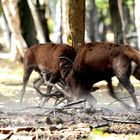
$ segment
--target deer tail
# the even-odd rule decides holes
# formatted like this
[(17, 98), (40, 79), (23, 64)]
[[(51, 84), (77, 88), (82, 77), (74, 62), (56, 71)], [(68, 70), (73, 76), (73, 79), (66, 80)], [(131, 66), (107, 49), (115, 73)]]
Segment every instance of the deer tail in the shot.
[(128, 45), (126, 45), (123, 49), (123, 51), (124, 55), (125, 55), (137, 64), (140, 64), (140, 52), (137, 50), (133, 48)]

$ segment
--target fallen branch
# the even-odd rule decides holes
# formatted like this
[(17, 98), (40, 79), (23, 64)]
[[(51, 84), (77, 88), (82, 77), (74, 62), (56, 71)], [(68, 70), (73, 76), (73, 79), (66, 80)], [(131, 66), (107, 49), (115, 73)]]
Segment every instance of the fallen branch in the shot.
[(122, 123), (135, 124), (140, 124), (140, 120), (129, 120), (128, 118), (122, 119), (122, 116), (118, 117), (120, 116), (115, 117), (117, 116), (102, 116), (101, 115), (102, 119), (113, 122)]
[[(56, 111), (61, 111), (70, 106), (71, 106), (85, 102), (87, 101), (85, 100), (82, 99), (82, 100), (75, 101), (61, 107), (55, 108), (54, 108), (46, 114), (49, 114)], [(54, 114), (55, 114), (55, 113), (54, 112)]]
[(81, 100), (75, 101), (63, 106), (63, 108), (64, 108), (78, 104), (86, 102), (87, 101), (83, 99)]

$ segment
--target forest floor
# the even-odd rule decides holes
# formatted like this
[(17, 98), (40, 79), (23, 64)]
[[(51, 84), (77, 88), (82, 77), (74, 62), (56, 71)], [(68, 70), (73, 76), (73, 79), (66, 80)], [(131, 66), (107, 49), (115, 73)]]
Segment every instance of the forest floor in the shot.
[[(140, 112), (136, 111), (133, 103), (131, 99), (125, 90), (119, 90), (116, 86), (118, 81), (113, 77), (113, 84), (116, 88), (115, 87), (117, 94), (120, 98), (124, 97), (123, 102), (124, 101), (132, 107), (132, 110), (130, 111), (125, 110), (120, 104), (109, 96), (108, 95), (105, 82), (96, 83), (101, 88), (93, 93), (98, 103), (96, 110), (85, 110), (84, 106), (85, 104), (83, 103), (65, 108), (63, 108), (63, 105), (55, 108), (52, 106), (53, 100), (52, 100), (46, 105), (42, 108), (38, 107), (38, 104), (40, 100), (39, 96), (37, 96), (33, 87), (33, 82), (38, 76), (38, 74), (34, 72), (28, 84), (22, 105), (19, 104), (19, 93), (21, 89), (22, 85), (23, 67), (21, 63), (17, 62), (13, 62), (6, 59), (0, 59), (0, 139), (11, 140), (79, 140), (113, 140), (136, 140), (140, 139)], [(139, 94), (140, 90), (139, 81), (138, 81), (132, 77), (132, 83), (134, 84), (138, 100), (140, 101), (140, 98)]]

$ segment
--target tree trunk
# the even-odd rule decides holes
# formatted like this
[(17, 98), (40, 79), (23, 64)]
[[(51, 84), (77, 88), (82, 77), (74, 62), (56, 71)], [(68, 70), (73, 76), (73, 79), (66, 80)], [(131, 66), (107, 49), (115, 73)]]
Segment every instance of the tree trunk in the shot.
[(8, 0), (2, 0), (2, 5), (5, 16), (8, 23), (9, 28), (11, 32), (11, 50), (12, 58), (10, 58), (14, 60), (18, 57), (19, 59), (19, 57), (23, 57), (24, 55), (25, 48), (27, 48), (27, 45), (21, 33), (20, 26), (20, 22), (18, 13), (17, 2), (16, 0), (6, 1)]
[(132, 25), (130, 11), (128, 5), (124, 3), (123, 6), (123, 15), (125, 24), (124, 29), (124, 33), (127, 34), (131, 31), (131, 27), (130, 29), (131, 23)]
[(36, 43), (38, 43), (37, 39), (36, 38), (37, 34), (36, 32), (34, 23), (33, 18), (31, 12), (29, 8), (29, 6), (27, 2), (27, 0), (18, 0), (19, 15), (20, 17), (21, 25), (20, 23), (21, 27), (22, 34), (24, 38), (25, 39), (28, 46), (29, 47)]
[(98, 23), (98, 19), (97, 8), (95, 4), (95, 0), (87, 0), (86, 3), (86, 19), (84, 20), (86, 20), (85, 24), (86, 22), (85, 26), (86, 30), (85, 40), (88, 42), (95, 41), (99, 40)]
[(68, 23), (67, 10), (67, 6), (68, 0), (63, 1), (65, 0), (60, 0), (60, 6), (61, 14), (60, 12), (61, 16), (60, 23), (61, 21), (60, 26), (60, 35), (61, 33), (60, 37), (62, 41), (62, 43), (67, 43), (68, 41)]
[(85, 26), (85, 0), (69, 0), (68, 3), (68, 18), (70, 33), (72, 41), (72, 45), (77, 51), (78, 49), (78, 45), (83, 44), (84, 42)]
[(135, 20), (136, 28), (138, 39), (138, 47), (140, 51), (140, 11), (139, 13), (140, 7), (140, 0), (135, 0)]
[(123, 2), (123, 17), (125, 24), (124, 29), (124, 33), (126, 38), (124, 39), (126, 39), (126, 43), (130, 44), (130, 45), (138, 50), (138, 46), (137, 39), (136, 27), (134, 23), (135, 19), (134, 9), (134, 5), (133, 3), (130, 7), (126, 2)]
[(114, 34), (114, 36), (115, 42), (119, 43), (124, 44), (124, 43), (123, 28), (120, 14), (118, 4), (118, 0), (109, 0), (109, 5), (111, 18)]
[(4, 11), (2, 15), (1, 14), (1, 18), (2, 22), (1, 20), (1, 26), (3, 31), (4, 45), (6, 45), (6, 46), (10, 52), (11, 48), (11, 32), (8, 25), (6, 18), (4, 14)]
[(44, 0), (42, 4), (40, 4), (40, 0), (37, 0), (36, 5), (37, 12), (40, 22), (41, 26), (42, 26), (45, 39), (46, 42), (51, 42), (50, 38), (49, 37), (49, 31), (47, 23), (47, 19), (45, 15), (46, 10), (44, 9), (46, 8), (45, 5), (45, 0)]
[(39, 43), (45, 43), (46, 41), (45, 37), (44, 36), (43, 28), (42, 28), (40, 20), (38, 15), (36, 9), (31, 0), (27, 0), (28, 4), (32, 14), (34, 20), (35, 26), (37, 33), (37, 38), (39, 41)]

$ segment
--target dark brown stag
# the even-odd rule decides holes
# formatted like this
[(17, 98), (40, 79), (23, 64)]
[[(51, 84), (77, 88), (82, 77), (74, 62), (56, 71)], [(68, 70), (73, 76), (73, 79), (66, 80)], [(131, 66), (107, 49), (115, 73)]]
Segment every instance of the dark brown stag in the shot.
[[(90, 104), (94, 104), (92, 103), (96, 101), (91, 97), (90, 92), (91, 89), (93, 85), (94, 84), (102, 80), (105, 80), (108, 84), (109, 92), (112, 97), (116, 99), (117, 99), (113, 89), (112, 84), (111, 77), (116, 76), (120, 82), (126, 89), (130, 94), (135, 104), (137, 109), (140, 109), (139, 104), (134, 93), (134, 88), (130, 81), (131, 72), (131, 62), (135, 61), (134, 62), (138, 65), (137, 66), (134, 71), (133, 74), (136, 78), (140, 80), (140, 66), (139, 68), (140, 62), (140, 52), (139, 52), (127, 45), (120, 45), (112, 43), (105, 43), (97, 42), (95, 43), (89, 43), (82, 46), (75, 59), (72, 69), (66, 79), (67, 83), (71, 90), (74, 96), (75, 94), (78, 99), (80, 98), (84, 98), (88, 100)], [(124, 103), (122, 102), (125, 107), (129, 107)]]
[[(47, 85), (47, 90), (46, 94), (48, 94), (51, 92), (52, 88), (52, 86), (51, 85), (56, 83), (60, 81), (62, 82), (65, 77), (68, 73), (69, 72), (67, 68), (71, 68), (76, 55), (76, 53), (73, 47), (70, 46), (65, 44), (60, 44), (49, 43), (45, 44), (38, 44), (33, 46), (26, 51), (24, 58), (24, 67), (23, 86), (20, 95), (21, 95), (20, 99), (20, 103), (22, 103), (23, 98), (27, 84), (28, 81), (31, 74), (33, 70), (37, 71), (40, 75), (40, 78), (35, 81), (35, 88), (39, 91), (39, 87), (45, 82), (48, 86)], [(58, 58), (64, 58), (68, 61), (63, 62), (65, 63), (65, 66), (63, 67), (59, 64), (61, 64), (60, 62), (64, 60)], [(39, 92), (42, 96), (41, 92)]]

